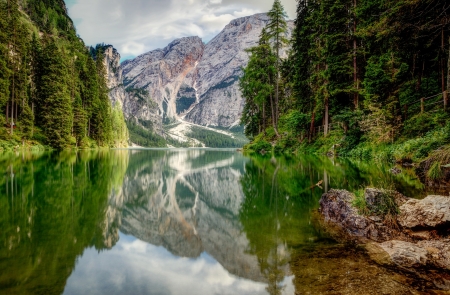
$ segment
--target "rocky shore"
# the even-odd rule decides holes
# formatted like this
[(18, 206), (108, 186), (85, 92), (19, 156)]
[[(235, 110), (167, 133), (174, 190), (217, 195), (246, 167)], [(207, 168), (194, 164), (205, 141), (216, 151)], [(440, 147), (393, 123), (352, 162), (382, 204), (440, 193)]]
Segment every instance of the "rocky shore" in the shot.
[[(375, 189), (371, 188), (365, 190), (363, 198), (365, 205), (364, 211), (356, 206), (356, 195), (344, 190), (332, 190), (322, 196), (320, 202), (321, 224), (337, 241), (354, 243), (364, 247), (371, 259), (384, 266), (412, 274), (423, 280), (433, 283), (435, 287), (443, 290), (450, 291), (450, 196), (429, 196), (422, 200), (408, 198), (396, 192)], [(396, 214), (380, 212), (379, 208), (386, 203), (387, 196)]]

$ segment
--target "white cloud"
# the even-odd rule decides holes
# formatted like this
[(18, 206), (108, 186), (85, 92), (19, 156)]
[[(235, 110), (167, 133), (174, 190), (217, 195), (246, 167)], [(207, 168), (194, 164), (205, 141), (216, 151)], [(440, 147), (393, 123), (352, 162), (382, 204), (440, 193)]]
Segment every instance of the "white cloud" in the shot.
[[(274, 0), (155, 0), (75, 0), (68, 3), (70, 16), (75, 20), (78, 34), (83, 38), (88, 45), (93, 45), (103, 42), (115, 46), (123, 56), (135, 56), (157, 48), (163, 48), (174, 39), (189, 36), (200, 36), (206, 43), (222, 30), (232, 19), (268, 11)], [(294, 18), (296, 0), (281, 0), (290, 18)]]
[(74, 271), (67, 281), (64, 294), (133, 294), (137, 293), (144, 294), (184, 294), (188, 295), (217, 294), (266, 294), (266, 284), (249, 280), (232, 275), (212, 257), (205, 253), (196, 259), (176, 257), (163, 248), (152, 245), (129, 237), (125, 237), (121, 234), (119, 242), (114, 248), (108, 251), (99, 253), (94, 249), (87, 249), (78, 260)]

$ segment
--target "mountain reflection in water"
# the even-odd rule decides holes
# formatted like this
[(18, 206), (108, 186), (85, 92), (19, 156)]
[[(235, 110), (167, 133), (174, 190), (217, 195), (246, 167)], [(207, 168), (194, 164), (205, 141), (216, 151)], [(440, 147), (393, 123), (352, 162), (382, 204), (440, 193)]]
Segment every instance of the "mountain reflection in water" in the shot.
[[(186, 149), (182, 150), (147, 150), (13, 155), (0, 158), (0, 167), (6, 171), (0, 183), (0, 211), (5, 212), (0, 219), (3, 231), (0, 236), (0, 266), (4, 271), (0, 275), (0, 293), (11, 294), (251, 294), (294, 294), (296, 290), (306, 294), (327, 292), (339, 275), (323, 273), (324, 265), (358, 260), (359, 265), (370, 265), (373, 273), (387, 277), (384, 270), (369, 263), (358, 253), (352, 252), (340, 260), (330, 255), (323, 255), (324, 251), (340, 252), (342, 248), (327, 237), (313, 221), (321, 194), (331, 188), (358, 189), (363, 185), (389, 182), (411, 195), (423, 195), (423, 189), (412, 174), (404, 173), (400, 176), (391, 176), (385, 167), (378, 168), (369, 164), (317, 158), (249, 158), (231, 150)], [(409, 294), (410, 286), (393, 286), (390, 293)], [(322, 188), (309, 189), (320, 180), (324, 181)]]

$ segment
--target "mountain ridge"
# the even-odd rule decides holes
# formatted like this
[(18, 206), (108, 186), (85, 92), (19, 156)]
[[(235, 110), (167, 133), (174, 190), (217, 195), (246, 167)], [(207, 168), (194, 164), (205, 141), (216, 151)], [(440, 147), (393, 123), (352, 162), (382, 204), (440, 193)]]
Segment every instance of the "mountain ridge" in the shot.
[[(174, 135), (169, 128), (164, 129), (164, 125), (177, 122), (181, 123), (186, 122), (196, 125), (223, 129), (239, 125), (244, 104), (244, 100), (239, 89), (238, 81), (242, 73), (242, 69), (248, 63), (249, 57), (245, 50), (256, 45), (263, 27), (267, 25), (269, 18), (265, 12), (235, 19), (227, 24), (224, 29), (206, 44), (197, 36), (184, 37), (173, 40), (166, 47), (153, 50), (121, 63), (118, 75), (122, 75), (122, 82), (124, 91), (132, 89), (141, 90), (148, 94), (147, 100), (153, 102), (153, 108), (149, 108), (144, 102), (128, 98), (120, 91), (110, 91), (110, 97), (113, 102), (119, 100), (123, 105), (125, 116), (128, 120), (134, 120), (144, 128), (146, 124), (140, 123), (150, 121), (154, 132), (166, 138), (171, 137), (179, 141), (180, 134)], [(289, 34), (292, 34), (293, 22), (288, 20)], [(189, 132), (189, 127), (182, 128), (184, 133)], [(286, 49), (282, 52), (286, 57)]]

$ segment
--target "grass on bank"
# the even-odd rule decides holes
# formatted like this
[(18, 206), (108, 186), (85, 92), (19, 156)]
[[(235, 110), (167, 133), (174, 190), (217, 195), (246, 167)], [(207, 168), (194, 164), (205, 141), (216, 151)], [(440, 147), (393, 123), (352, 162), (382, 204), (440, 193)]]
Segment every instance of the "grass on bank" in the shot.
[[(291, 111), (290, 115), (284, 115), (280, 118), (279, 131), (279, 137), (276, 136), (273, 127), (268, 127), (266, 131), (256, 136), (251, 143), (244, 147), (247, 151), (259, 153), (263, 148), (266, 152), (272, 150), (268, 145), (272, 146), (275, 153), (295, 153), (324, 154), (332, 152), (341, 156), (365, 160), (396, 161), (400, 161), (419, 162), (425, 159), (433, 152), (441, 148), (441, 154), (448, 153), (449, 149), (442, 148), (450, 144), (450, 122), (442, 119), (440, 114), (435, 115), (440, 119), (433, 120), (434, 124), (426, 124), (422, 122), (422, 116), (416, 116), (414, 123), (410, 120), (406, 122), (403, 130), (395, 141), (387, 142), (376, 142), (357, 127), (349, 128), (347, 132), (340, 128), (332, 129), (326, 138), (323, 134), (316, 137), (310, 142), (302, 134), (300, 126), (305, 126), (306, 118), (299, 119), (297, 123), (293, 123)], [(422, 126), (422, 128), (417, 127), (416, 125)]]

